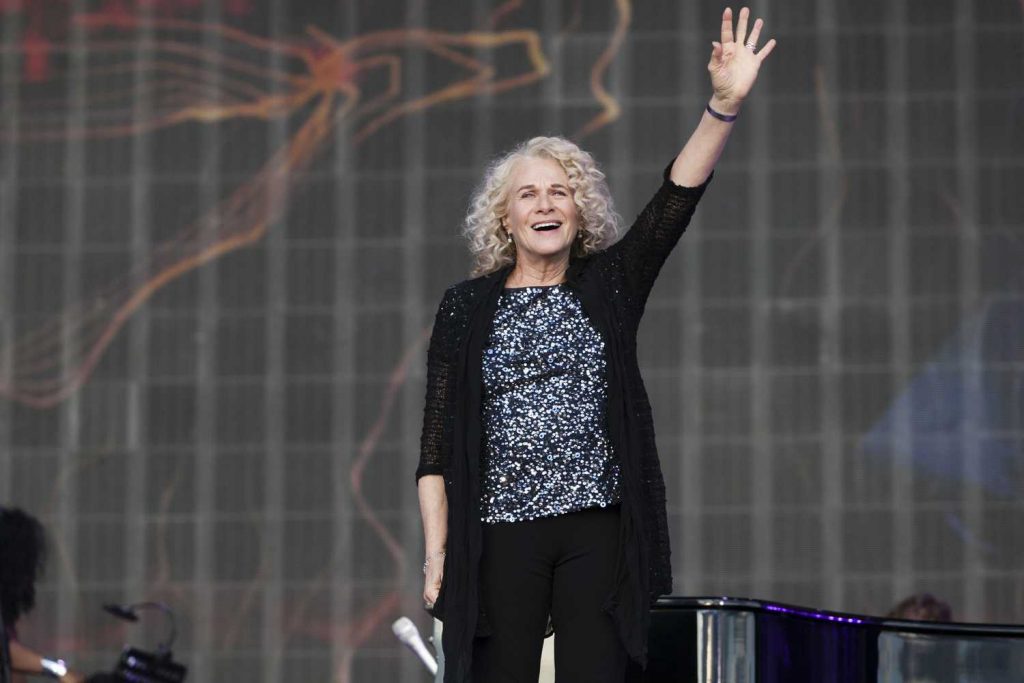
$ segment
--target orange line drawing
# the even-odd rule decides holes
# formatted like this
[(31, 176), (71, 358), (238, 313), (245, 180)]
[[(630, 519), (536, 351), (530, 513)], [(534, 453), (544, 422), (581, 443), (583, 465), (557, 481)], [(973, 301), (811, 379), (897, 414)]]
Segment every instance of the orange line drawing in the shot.
[[(617, 100), (610, 94), (605, 86), (608, 68), (614, 60), (621, 48), (632, 22), (632, 0), (612, 0), (617, 14), (614, 26), (611, 31), (608, 44), (591, 67), (589, 81), (591, 91), (602, 110), (573, 133), (571, 137), (578, 139), (585, 138), (618, 119), (621, 113), (621, 108)], [(523, 8), (523, 0), (506, 0), (491, 12), (488, 24), (494, 30)], [(560, 32), (561, 39), (579, 31), (583, 15), (583, 0), (572, 0), (567, 22)]]
[(632, 15), (631, 0), (615, 0), (616, 7), (619, 13), (618, 21), (612, 33), (611, 40), (592, 68), (590, 81), (591, 89), (595, 96), (602, 106), (603, 111), (592, 119), (573, 135), (578, 138), (586, 137), (617, 119), (621, 112), (618, 102), (610, 94), (604, 86), (604, 79), (608, 68), (621, 47), (631, 22)]
[[(308, 31), (313, 47), (271, 41), (229, 27), (169, 19), (149, 23), (87, 16), (79, 20), (91, 30), (148, 28), (193, 36), (215, 31), (221, 41), (253, 50), (274, 52), (304, 68), (298, 74), (222, 55), (172, 37), (155, 39), (153, 73), (168, 78), (161, 84), (149, 83), (158, 95), (151, 118), (135, 121), (134, 91), (86, 93), (87, 101), (101, 104), (81, 126), (69, 126), (64, 116), (29, 118), (18, 132), (20, 140), (123, 137), (189, 122), (206, 123), (238, 118), (279, 119), (308, 109), (309, 115), (295, 133), (253, 176), (176, 237), (159, 245), (144, 263), (105, 288), (87, 304), (68, 311), (15, 342), (11, 375), (0, 378), (0, 393), (29, 406), (44, 408), (57, 404), (82, 385), (127, 319), (160, 288), (186, 273), (229, 252), (258, 241), (283, 213), (285, 197), (341, 124), (351, 129), (351, 142), (358, 143), (399, 118), (433, 106), (486, 93), (500, 93), (537, 81), (550, 72), (537, 33), (527, 30), (454, 34), (424, 29), (379, 31), (340, 42), (312, 26)], [(403, 99), (401, 50), (415, 48), (448, 64), (459, 76), (422, 96)], [(102, 78), (132, 70), (118, 59), (130, 58), (137, 45), (127, 40), (90, 41), (90, 50), (113, 61), (98, 68)], [(502, 49), (517, 51), (521, 65), (516, 73), (502, 74), (476, 55)], [(380, 69), (387, 81), (383, 91), (367, 98), (359, 79)], [(220, 98), (220, 72), (229, 97)], [(71, 50), (68, 45), (53, 48), (57, 54)], [(281, 92), (266, 91), (271, 83)]]
[(501, 5), (496, 8), (490, 13), (489, 26), (492, 30), (497, 29), (504, 20), (506, 16), (511, 15), (522, 7), (522, 0), (505, 0)]
[[(86, 31), (89, 66), (77, 71), (71, 65), (45, 85), (65, 91), (73, 78), (82, 81), (75, 112), (83, 122), (75, 124), (60, 99), (50, 96), (27, 101), (24, 122), (16, 131), (0, 133), (0, 140), (37, 141), (117, 138), (144, 134), (175, 126), (247, 119), (267, 122), (307, 115), (299, 129), (254, 175), (171, 240), (159, 244), (145, 260), (99, 292), (13, 342), (8, 374), (0, 377), (0, 394), (34, 408), (49, 408), (63, 401), (86, 381), (111, 342), (133, 313), (161, 288), (190, 271), (235, 250), (257, 242), (282, 215), (288, 193), (342, 125), (351, 132), (350, 141), (355, 145), (402, 117), (439, 105), (483, 94), (505, 92), (538, 81), (551, 71), (537, 32), (526, 28), (454, 34), (425, 29), (398, 29), (373, 32), (342, 41), (309, 26), (305, 42), (287, 42), (260, 37), (229, 26), (169, 18), (143, 20), (126, 13), (105, 13), (77, 15), (75, 25)], [(621, 46), (631, 19), (630, 0), (613, 0), (619, 15), (609, 43), (591, 70), (590, 86), (603, 110), (576, 133), (576, 138), (589, 135), (619, 117), (619, 106), (603, 84), (608, 67)], [(443, 62), (455, 73), (451, 81), (419, 97), (403, 98), (403, 55), (412, 48)], [(480, 54), (514, 50), (520, 66), (511, 74), (502, 73)], [(138, 44), (124, 31), (150, 31), (153, 54), (148, 63), (138, 64)], [(74, 63), (74, 43), (54, 43), (47, 49), (55, 62)], [(515, 11), (521, 3), (517, 0), (502, 7), (494, 22)], [(363, 92), (368, 79), (384, 80), (379, 92)], [(147, 115), (140, 119), (137, 99), (148, 96)], [(203, 38), (213, 36), (223, 49), (217, 51), (203, 45)], [(21, 45), (0, 47), (5, 54), (25, 50)], [(267, 55), (274, 55), (283, 66), (267, 66)]]

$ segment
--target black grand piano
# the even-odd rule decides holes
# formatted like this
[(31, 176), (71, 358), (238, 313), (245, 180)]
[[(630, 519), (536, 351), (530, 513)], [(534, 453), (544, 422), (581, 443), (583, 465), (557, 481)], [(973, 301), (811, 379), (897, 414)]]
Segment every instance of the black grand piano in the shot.
[(1024, 626), (921, 622), (884, 619), (810, 609), (759, 600), (719, 597), (690, 598), (670, 597), (660, 599), (652, 610), (648, 670), (631, 674), (631, 681), (650, 683), (1024, 683)]

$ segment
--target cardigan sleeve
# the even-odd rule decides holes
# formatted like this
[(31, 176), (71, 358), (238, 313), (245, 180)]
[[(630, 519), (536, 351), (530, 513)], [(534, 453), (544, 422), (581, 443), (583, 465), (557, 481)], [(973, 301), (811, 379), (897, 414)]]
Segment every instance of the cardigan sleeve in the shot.
[(712, 178), (713, 174), (699, 186), (691, 188), (677, 185), (669, 178), (673, 160), (664, 171), (662, 185), (638, 216), (623, 238), (608, 250), (609, 256), (618, 261), (624, 275), (624, 281), (631, 295), (641, 302), (645, 301), (663, 264), (688, 225), (699, 201)]
[(443, 474), (446, 464), (447, 446), (450, 441), (451, 419), (450, 398), (454, 389), (453, 360), (445, 340), (451, 335), (453, 294), (450, 288), (445, 294), (436, 314), (427, 353), (427, 379), (419, 464), (416, 471), (416, 480), (425, 475)]

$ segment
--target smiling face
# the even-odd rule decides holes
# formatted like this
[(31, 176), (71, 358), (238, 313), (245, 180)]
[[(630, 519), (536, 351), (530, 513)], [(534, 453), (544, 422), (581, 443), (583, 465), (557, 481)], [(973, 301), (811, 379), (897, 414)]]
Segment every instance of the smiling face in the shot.
[(567, 260), (578, 231), (578, 214), (566, 172), (556, 160), (542, 157), (525, 157), (518, 161), (511, 175), (507, 214), (503, 226), (511, 234), (516, 246), (517, 262), (540, 266), (546, 263), (556, 263)]

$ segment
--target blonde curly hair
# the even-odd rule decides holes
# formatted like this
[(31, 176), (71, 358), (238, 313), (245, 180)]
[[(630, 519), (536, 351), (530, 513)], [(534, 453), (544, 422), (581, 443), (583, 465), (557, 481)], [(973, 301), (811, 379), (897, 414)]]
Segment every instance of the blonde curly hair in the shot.
[(583, 256), (601, 250), (614, 243), (619, 234), (621, 219), (615, 211), (605, 176), (591, 155), (570, 141), (559, 137), (535, 137), (521, 144), (489, 165), (482, 182), (475, 190), (462, 232), (467, 239), (474, 262), (472, 276), (488, 275), (516, 261), (515, 243), (508, 241), (502, 224), (508, 213), (511, 176), (517, 162), (524, 158), (548, 158), (559, 163), (567, 175), (578, 215), (578, 228), (582, 236), (573, 243), (572, 256)]

